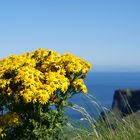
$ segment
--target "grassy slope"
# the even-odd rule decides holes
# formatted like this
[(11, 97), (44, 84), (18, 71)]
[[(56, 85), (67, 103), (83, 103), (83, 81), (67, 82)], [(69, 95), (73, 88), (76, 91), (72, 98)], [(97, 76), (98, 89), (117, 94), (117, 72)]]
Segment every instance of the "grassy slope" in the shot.
[(65, 127), (62, 132), (62, 136), (61, 139), (64, 140), (140, 140), (140, 113), (138, 112), (131, 115), (122, 119), (117, 118), (115, 115), (112, 115), (108, 116), (108, 122), (109, 124), (113, 124), (113, 130), (111, 127), (107, 127), (103, 121), (97, 121), (95, 125), (96, 125), (96, 130), (97, 134), (95, 136), (95, 130), (91, 131), (89, 129), (83, 128), (77, 128)]

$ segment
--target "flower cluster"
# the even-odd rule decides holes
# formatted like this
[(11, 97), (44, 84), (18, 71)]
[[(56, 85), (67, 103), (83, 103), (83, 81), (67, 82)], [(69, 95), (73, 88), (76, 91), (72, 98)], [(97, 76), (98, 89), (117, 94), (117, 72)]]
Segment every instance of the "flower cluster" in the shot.
[(0, 137), (2, 137), (6, 136), (6, 134), (7, 128), (11, 126), (14, 127), (18, 126), (22, 124), (22, 120), (20, 116), (15, 112), (10, 112), (1, 116), (0, 117)]
[(83, 79), (78, 79), (74, 81), (73, 84), (74, 87), (76, 91), (82, 91), (83, 93), (87, 93), (87, 89), (85, 85), (84, 86), (84, 82)]
[(9, 112), (11, 113), (7, 113), (2, 116), (0, 116), (0, 121), (1, 123), (0, 124), (13, 126), (17, 126), (21, 124), (22, 122), (21, 118), (20, 117), (16, 112)]
[(81, 91), (85, 93), (87, 92), (86, 86), (85, 85), (82, 78), (78, 79), (78, 76), (85, 75), (88, 71), (89, 68), (91, 68), (91, 64), (82, 59), (67, 53), (61, 55), (54, 51), (48, 50), (46, 50), (41, 48), (33, 52), (24, 54), (15, 56), (16, 55), (11, 55), (10, 57), (0, 60), (0, 92), (1, 92), (0, 96), (11, 96), (14, 98), (15, 102), (19, 102), (22, 100), (26, 103), (32, 102), (34, 103), (38, 102), (41, 104), (45, 104), (49, 102), (52, 98), (50, 97), (55, 97), (58, 91), (64, 94), (66, 94), (68, 90), (70, 85), (73, 85), (75, 92)]
[[(63, 114), (63, 108), (70, 105), (68, 99), (72, 97), (74, 94), (84, 92), (82, 93), (87, 93), (87, 89), (84, 83), (84, 79), (88, 71), (91, 67), (91, 64), (82, 59), (68, 53), (63, 54), (61, 55), (55, 51), (47, 50), (40, 48), (34, 52), (26, 53), (22, 55), (12, 55), (6, 58), (0, 60), (0, 138), (5, 139), (20, 139), (30, 137), (30, 139), (47, 139), (51, 137), (57, 140), (59, 129), (64, 125), (65, 121)], [(37, 132), (39, 133), (32, 133)]]

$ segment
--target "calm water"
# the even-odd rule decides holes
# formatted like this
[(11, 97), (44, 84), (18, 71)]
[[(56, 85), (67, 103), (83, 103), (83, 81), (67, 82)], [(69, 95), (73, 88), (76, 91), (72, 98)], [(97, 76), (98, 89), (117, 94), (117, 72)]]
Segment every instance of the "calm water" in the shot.
[[(88, 88), (89, 92), (89, 94), (93, 95), (102, 105), (107, 107), (110, 108), (112, 103), (114, 91), (117, 89), (140, 89), (140, 72), (135, 72), (137, 73), (132, 72), (127, 73), (123, 72), (124, 73), (110, 72), (95, 72), (97, 73), (92, 72), (94, 73), (89, 73), (86, 78), (85, 82)], [(97, 110), (95, 108), (96, 104), (90, 102), (88, 99), (81, 95), (77, 95), (72, 99), (71, 100), (72, 102), (84, 107), (84, 109), (85, 107), (90, 114), (91, 112), (91, 115), (95, 116), (99, 114)], [(73, 118), (81, 118), (81, 116), (78, 112), (68, 109), (67, 112), (68, 115)]]

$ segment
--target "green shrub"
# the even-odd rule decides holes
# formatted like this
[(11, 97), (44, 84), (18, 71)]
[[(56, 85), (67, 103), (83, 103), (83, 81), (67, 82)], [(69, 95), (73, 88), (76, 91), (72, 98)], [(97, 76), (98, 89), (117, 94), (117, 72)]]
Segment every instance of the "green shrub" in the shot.
[(21, 55), (16, 56), (12, 55), (10, 57), (0, 60), (0, 135), (1, 139), (18, 140), (38, 140), (59, 139), (58, 135), (62, 127), (66, 122), (63, 112), (64, 107), (71, 105), (68, 101), (73, 95), (81, 92), (86, 93), (87, 89), (85, 85), (83, 80), (87, 74), (88, 70), (91, 66), (89, 63), (79, 58), (68, 53), (61, 55), (54, 51), (39, 49), (34, 52), (28, 53)]

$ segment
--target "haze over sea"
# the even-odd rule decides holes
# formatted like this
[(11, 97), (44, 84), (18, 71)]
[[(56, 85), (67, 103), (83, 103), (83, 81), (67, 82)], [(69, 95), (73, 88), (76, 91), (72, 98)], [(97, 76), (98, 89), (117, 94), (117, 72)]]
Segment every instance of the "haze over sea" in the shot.
[[(87, 76), (85, 82), (87, 86), (89, 93), (87, 94), (90, 94), (94, 96), (97, 100), (99, 102), (104, 106), (108, 108), (110, 108), (113, 100), (113, 95), (115, 90), (118, 89), (140, 89), (140, 72), (90, 72)], [(89, 113), (94, 116), (95, 115), (99, 115), (96, 113), (98, 113), (95, 109), (96, 105), (91, 102), (86, 98), (82, 95), (75, 95), (75, 97), (71, 100), (72, 102), (84, 107), (85, 108), (86, 108)], [(70, 113), (67, 113), (73, 118), (78, 118), (82, 117), (80, 114), (80, 113), (70, 110)]]

